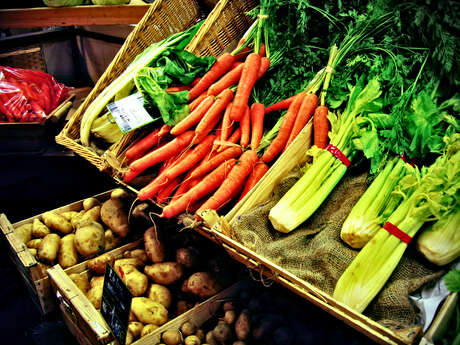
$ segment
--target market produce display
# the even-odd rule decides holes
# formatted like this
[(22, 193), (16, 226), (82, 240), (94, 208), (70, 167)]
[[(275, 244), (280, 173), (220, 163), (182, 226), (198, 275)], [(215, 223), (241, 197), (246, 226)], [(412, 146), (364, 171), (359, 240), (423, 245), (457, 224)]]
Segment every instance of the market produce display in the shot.
[(43, 122), (51, 112), (59, 106), (68, 96), (70, 88), (56, 81), (53, 76), (44, 72), (24, 69), (0, 66), (0, 122)]
[[(73, 266), (80, 262), (87, 260), (118, 247), (121, 243), (126, 242), (126, 238), (131, 229), (128, 219), (129, 208), (133, 198), (122, 188), (112, 190), (110, 199), (102, 202), (94, 197), (88, 198), (83, 201), (81, 210), (60, 212), (50, 211), (43, 213), (40, 218), (35, 218), (32, 222), (21, 225), (14, 230), (37, 260), (42, 269), (45, 276), (46, 269), (55, 264), (59, 263), (61, 267), (65, 269)], [(117, 207), (109, 206), (115, 203)]]
[[(147, 229), (143, 244), (138, 248), (126, 251), (118, 257), (110, 253), (103, 254), (88, 261), (87, 266), (90, 276), (85, 273), (68, 275), (85, 295), (98, 311), (101, 307), (104, 276), (106, 263), (111, 264), (116, 272), (120, 275), (132, 294), (131, 314), (126, 343), (130, 344), (140, 338), (144, 337), (168, 321), (190, 309), (196, 304), (216, 294), (233, 281), (232, 267), (228, 259), (223, 257), (218, 258), (219, 248), (212, 247), (193, 234), (187, 233), (180, 233), (169, 228), (161, 229), (169, 231), (166, 237), (164, 231), (159, 232), (156, 227), (152, 226)], [(156, 253), (152, 260), (152, 251)], [(153, 238), (156, 244), (152, 245)]]

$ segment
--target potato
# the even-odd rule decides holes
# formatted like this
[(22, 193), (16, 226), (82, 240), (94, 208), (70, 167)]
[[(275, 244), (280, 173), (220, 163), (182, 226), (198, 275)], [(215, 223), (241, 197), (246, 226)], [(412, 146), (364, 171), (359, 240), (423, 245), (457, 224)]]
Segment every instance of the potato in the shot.
[(162, 285), (156, 284), (151, 284), (151, 285), (148, 290), (147, 297), (161, 304), (166, 308), (169, 308), (171, 304), (172, 298), (171, 293), (168, 288)]
[(142, 329), (140, 336), (142, 338), (156, 330), (159, 326), (154, 324), (146, 324)]
[(149, 259), (154, 263), (159, 263), (165, 261), (165, 252), (163, 244), (159, 241), (157, 232), (155, 227), (149, 227), (144, 233), (144, 244), (146, 253)]
[(104, 284), (104, 276), (93, 276), (90, 280), (90, 288), (101, 286)]
[(36, 257), (37, 255), (37, 249), (35, 248), (28, 248), (28, 249), (32, 256)]
[(132, 344), (134, 340), (134, 336), (133, 335), (129, 330), (129, 328), (126, 334), (125, 343), (124, 345), (130, 345)]
[(187, 311), (193, 307), (191, 304), (186, 301), (182, 300), (181, 300), (177, 302), (176, 307), (176, 313), (179, 315)]
[(143, 263), (137, 258), (123, 258), (119, 259), (116, 259), (114, 262), (114, 268), (118, 273), (119, 268), (121, 267), (128, 266), (132, 266), (136, 268), (139, 268), (143, 266)]
[[(128, 287), (132, 294), (136, 297), (143, 295), (147, 291), (148, 285), (148, 279), (146, 275), (140, 272), (135, 268), (131, 265), (132, 269), (128, 272), (125, 271), (125, 274), (123, 280)], [(126, 268), (127, 266), (122, 267)]]
[(201, 345), (201, 340), (195, 335), (190, 335), (186, 337), (184, 341), (184, 345)]
[(50, 229), (38, 219), (34, 219), (32, 229), (32, 233), (33, 237), (37, 237), (42, 238), (51, 233)]
[(83, 210), (80, 211), (72, 215), (72, 217), (70, 221), (73, 228), (73, 229), (77, 229), (79, 226), (80, 220), (83, 215), (84, 215), (85, 211)]
[(135, 250), (127, 251), (123, 254), (124, 259), (125, 258), (136, 258), (140, 260), (144, 265), (149, 261), (149, 259), (144, 249), (133, 249)]
[(182, 339), (180, 332), (176, 330), (167, 330), (162, 334), (161, 339), (166, 345), (177, 345), (181, 343)]
[(72, 224), (66, 218), (59, 214), (53, 211), (49, 211), (44, 213), (43, 213), (41, 217), (44, 224), (49, 228), (55, 229), (56, 230), (63, 234), (68, 234), (72, 232), (73, 230)]
[(76, 211), (66, 211), (59, 214), (64, 217), (67, 221), (71, 222), (73, 217), (74, 217), (80, 213)]
[(90, 284), (90, 288), (87, 292), (87, 297), (89, 301), (93, 304), (96, 309), (100, 309), (101, 305), (103, 288), (104, 280), (104, 276), (96, 276), (91, 279)]
[(201, 340), (199, 341), (204, 341), (205, 339), (205, 334), (203, 330), (204, 329), (198, 328), (195, 333), (195, 335)]
[(136, 317), (132, 311), (132, 310), (131, 308), (129, 319), (130, 322), (134, 322), (138, 321)]
[(168, 311), (163, 305), (148, 298), (144, 297), (133, 297), (131, 307), (132, 305), (132, 310), (136, 317), (139, 321), (145, 324), (152, 324), (160, 326), (166, 322), (168, 318)]
[(33, 248), (38, 249), (42, 240), (43, 239), (39, 238), (37, 239), (33, 239), (27, 242), (26, 245), (29, 248)]
[(101, 211), (101, 218), (104, 224), (108, 226), (115, 234), (122, 238), (126, 237), (129, 232), (128, 216), (123, 207), (123, 203), (118, 199), (109, 199), (102, 204)]
[(100, 218), (101, 210), (101, 206), (96, 206), (84, 212), (79, 218), (77, 228), (91, 222), (98, 222)]
[(96, 274), (105, 274), (106, 264), (109, 263), (113, 266), (115, 260), (113, 256), (110, 253), (106, 253), (89, 260), (87, 264), (87, 269)]
[(187, 321), (181, 325), (180, 329), (181, 333), (185, 336), (189, 336), (194, 334), (196, 329), (196, 327), (192, 322), (188, 321)]
[(78, 274), (76, 273), (71, 273), (73, 274), (69, 274), (69, 278), (72, 279), (72, 280), (82, 292), (86, 295), (90, 287), (89, 281), (85, 275)]
[(213, 331), (208, 331), (205, 338), (206, 343), (210, 345), (218, 345), (217, 341), (214, 336)]
[(168, 285), (172, 284), (180, 279), (183, 275), (183, 271), (181, 265), (175, 262), (163, 262), (161, 263), (157, 263), (150, 265), (144, 267), (144, 271), (155, 283), (163, 285)]
[(113, 199), (118, 199), (120, 200), (125, 199), (129, 199), (130, 197), (129, 193), (122, 188), (115, 188), (111, 193), (110, 198)]
[(236, 318), (236, 314), (234, 310), (229, 310), (225, 312), (224, 316), (224, 320), (226, 323), (230, 325), (234, 323)]
[(104, 230), (101, 224), (96, 222), (91, 222), (76, 229), (75, 235), (75, 246), (79, 254), (85, 258), (88, 259), (92, 258), (100, 254), (104, 251), (105, 247), (105, 241)]
[(210, 273), (206, 272), (196, 272), (189, 277), (186, 281), (183, 286), (183, 292), (189, 293), (194, 295), (203, 299), (208, 298), (216, 294), (222, 289), (220, 285), (216, 280)]
[(45, 236), (39, 246), (38, 251), (38, 256), (39, 260), (43, 261), (50, 264), (54, 263), (58, 255), (60, 244), (60, 237), (56, 234), (52, 233)]
[(215, 339), (216, 340), (221, 343), (225, 343), (231, 339), (232, 335), (232, 331), (230, 327), (230, 326), (225, 323), (219, 323), (213, 330), (212, 332)]
[(98, 206), (101, 204), (99, 200), (93, 197), (91, 197), (83, 200), (83, 208), (86, 212), (87, 211), (91, 209), (96, 206)]
[(121, 242), (121, 238), (117, 236), (110, 230), (106, 230), (104, 235), (105, 237), (105, 247), (104, 251), (106, 252), (111, 250), (119, 246)]
[(23, 243), (27, 243), (27, 242), (31, 241), (32, 237), (32, 231), (33, 223), (27, 223), (29, 224), (24, 224), (14, 229), (14, 232), (19, 236)]
[(141, 334), (142, 330), (144, 326), (141, 322), (135, 321), (133, 322), (129, 322), (128, 329), (134, 337), (134, 338), (138, 338)]
[(192, 268), (197, 266), (199, 262), (199, 253), (197, 249), (192, 247), (187, 247), (189, 248), (181, 248), (177, 249), (176, 254), (176, 262), (181, 263), (184, 267), (188, 268)]
[(58, 261), (60, 265), (63, 269), (76, 265), (78, 262), (78, 255), (74, 243), (75, 234), (69, 234), (60, 239), (60, 244)]
[(243, 310), (238, 317), (235, 324), (235, 333), (236, 335), (239, 340), (246, 340), (251, 330), (250, 323), (249, 315), (247, 310)]

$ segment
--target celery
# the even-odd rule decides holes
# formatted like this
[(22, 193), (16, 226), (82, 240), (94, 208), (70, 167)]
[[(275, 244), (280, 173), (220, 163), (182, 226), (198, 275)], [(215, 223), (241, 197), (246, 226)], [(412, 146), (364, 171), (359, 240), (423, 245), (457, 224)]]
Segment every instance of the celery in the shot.
[[(443, 218), (451, 212), (460, 208), (460, 134), (456, 133), (451, 138), (447, 138), (449, 145), (445, 153), (441, 156), (428, 168), (424, 168), (421, 173), (415, 173), (417, 183), (414, 184), (414, 176), (409, 175), (401, 179), (399, 184), (401, 193), (405, 194), (405, 198), (387, 220), (412, 238), (425, 222)], [(381, 227), (371, 240), (365, 245), (339, 279), (337, 283), (333, 294), (334, 298), (358, 311), (362, 312), (382, 288), (398, 264), (408, 245)], [(405, 188), (404, 184), (408, 184), (411, 188)]]

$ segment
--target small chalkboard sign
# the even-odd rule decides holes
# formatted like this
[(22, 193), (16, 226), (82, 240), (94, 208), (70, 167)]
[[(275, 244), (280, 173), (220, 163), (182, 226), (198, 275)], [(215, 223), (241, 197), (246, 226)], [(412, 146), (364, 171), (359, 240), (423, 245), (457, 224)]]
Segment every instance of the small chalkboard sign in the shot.
[[(105, 273), (102, 298), (101, 307), (101, 313), (111, 329), (115, 337), (120, 345), (124, 345), (128, 328), (132, 297), (132, 294), (122, 279), (109, 263), (107, 263)], [(123, 271), (119, 273), (123, 276)]]

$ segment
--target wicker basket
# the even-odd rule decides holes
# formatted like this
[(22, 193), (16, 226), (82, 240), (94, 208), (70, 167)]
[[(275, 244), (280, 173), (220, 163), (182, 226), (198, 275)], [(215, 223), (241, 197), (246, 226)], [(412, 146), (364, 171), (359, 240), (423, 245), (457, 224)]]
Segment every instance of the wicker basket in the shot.
[(10, 52), (0, 54), (0, 65), (18, 68), (36, 70), (46, 72), (46, 64), (41, 48), (37, 46), (32, 47), (25, 47), (21, 49)]
[(80, 122), (85, 111), (92, 101), (114, 80), (119, 76), (134, 59), (138, 55), (150, 45), (163, 39), (174, 33), (185, 30), (197, 22), (200, 17), (199, 7), (195, 0), (157, 0), (151, 6), (140, 22), (128, 37), (122, 47), (86, 99), (56, 138), (56, 142), (72, 150), (87, 160), (94, 165), (101, 171), (110, 171), (110, 167), (106, 163), (105, 159), (97, 154), (89, 148), (84, 146), (79, 143), (80, 133)]

